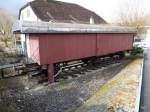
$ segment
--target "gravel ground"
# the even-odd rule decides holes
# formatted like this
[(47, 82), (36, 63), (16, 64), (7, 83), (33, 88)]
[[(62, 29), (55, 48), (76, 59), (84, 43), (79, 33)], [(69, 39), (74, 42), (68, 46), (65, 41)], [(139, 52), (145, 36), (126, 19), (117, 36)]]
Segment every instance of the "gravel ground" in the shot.
[(119, 64), (114, 64), (107, 67), (108, 68), (94, 70), (91, 72), (89, 72), (80, 77), (66, 81), (62, 81), (55, 83), (47, 85), (42, 84), (30, 89), (25, 89), (24, 90), (25, 86), (20, 80), (13, 79), (5, 81), (0, 81), (0, 112), (67, 112), (72, 112), (74, 111), (80, 106), (92, 95), (93, 95), (97, 88), (101, 85), (101, 86), (107, 82), (115, 76), (124, 66), (130, 62), (130, 60), (124, 60)]

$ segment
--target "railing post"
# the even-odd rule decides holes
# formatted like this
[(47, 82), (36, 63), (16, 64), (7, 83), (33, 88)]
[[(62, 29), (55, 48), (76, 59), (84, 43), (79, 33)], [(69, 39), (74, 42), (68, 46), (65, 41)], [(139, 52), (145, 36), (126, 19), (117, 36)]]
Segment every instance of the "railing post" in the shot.
[(54, 82), (54, 67), (52, 63), (48, 65), (48, 82), (50, 83)]

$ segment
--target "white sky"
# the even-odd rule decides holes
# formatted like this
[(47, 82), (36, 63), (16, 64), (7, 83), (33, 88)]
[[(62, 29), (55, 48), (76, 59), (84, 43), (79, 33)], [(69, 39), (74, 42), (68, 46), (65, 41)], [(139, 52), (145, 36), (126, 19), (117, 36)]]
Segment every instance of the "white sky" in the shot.
[(131, 8), (132, 6), (133, 8), (137, 6), (134, 4), (137, 4), (138, 6), (139, 7), (145, 10), (145, 11), (150, 13), (150, 0), (59, 0), (62, 1), (76, 3), (82, 5), (80, 6), (84, 6), (84, 7), (89, 9), (95, 12), (102, 17), (107, 21), (109, 22), (113, 22), (118, 17), (118, 13), (125, 8), (126, 5), (124, 4), (129, 4)]
[[(82, 6), (95, 12), (107, 21), (110, 22), (114, 21), (115, 19), (116, 21), (117, 15), (121, 10), (122, 12), (127, 3), (131, 5), (130, 6), (134, 8), (135, 6), (135, 4), (137, 4), (144, 9), (145, 9), (145, 12), (149, 12), (150, 14), (150, 0), (60, 0), (58, 1), (70, 2), (78, 4)], [(0, 0), (0, 8), (3, 8), (9, 10), (10, 12), (17, 13), (18, 15), (19, 8), (27, 3), (28, 2), (33, 0)]]
[(102, 17), (107, 20), (109, 20), (113, 18), (114, 19), (116, 15), (115, 13), (117, 10), (118, 5), (120, 1), (121, 0), (79, 0), (81, 1), (77, 0), (79, 1), (75, 0), (62, 0), (60, 1), (71, 2), (76, 3), (82, 5), (80, 6), (84, 6), (84, 7), (89, 9), (95, 12)]

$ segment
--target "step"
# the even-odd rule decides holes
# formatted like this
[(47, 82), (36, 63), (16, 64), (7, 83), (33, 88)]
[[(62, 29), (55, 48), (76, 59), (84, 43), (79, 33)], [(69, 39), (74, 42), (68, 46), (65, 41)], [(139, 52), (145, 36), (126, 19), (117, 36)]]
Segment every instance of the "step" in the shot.
[(30, 63), (26, 64), (26, 68), (27, 67), (39, 66), (37, 63)]
[(40, 69), (40, 66), (36, 66), (38, 67), (29, 67), (31, 68), (26, 67), (26, 72), (29, 72), (36, 71)]
[(28, 74), (31, 75), (33, 77), (44, 75), (43, 70), (39, 70), (35, 71)]

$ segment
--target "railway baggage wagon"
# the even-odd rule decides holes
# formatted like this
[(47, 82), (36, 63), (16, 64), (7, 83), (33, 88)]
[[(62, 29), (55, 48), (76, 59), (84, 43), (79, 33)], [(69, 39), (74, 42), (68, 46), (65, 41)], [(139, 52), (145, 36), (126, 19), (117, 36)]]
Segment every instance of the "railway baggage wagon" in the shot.
[(37, 22), (33, 22), (19, 21), (14, 24), (13, 29), (14, 33), (21, 33), (26, 35), (27, 53), (29, 58), (30, 58), (36, 62), (40, 65), (47, 65), (48, 67), (48, 78), (49, 82), (53, 82), (54, 80), (54, 64), (56, 63), (69, 61), (74, 60), (85, 59), (93, 57), (97, 57), (105, 55), (112, 54), (119, 52), (131, 50), (133, 47), (134, 36), (136, 32), (134, 28), (115, 26), (90, 25), (84, 24), (61, 23)]

